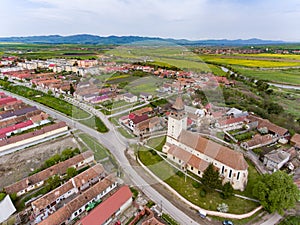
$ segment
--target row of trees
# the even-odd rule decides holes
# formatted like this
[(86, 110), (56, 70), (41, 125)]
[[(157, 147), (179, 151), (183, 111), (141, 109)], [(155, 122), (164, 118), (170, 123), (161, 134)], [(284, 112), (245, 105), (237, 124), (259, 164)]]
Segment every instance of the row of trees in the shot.
[(75, 156), (76, 155), (80, 153), (80, 150), (77, 148), (73, 149), (69, 149), (69, 148), (62, 151), (61, 154), (56, 154), (46, 160), (45, 161), (41, 167), (33, 171), (31, 174), (34, 174), (52, 166), (62, 161), (64, 161)]

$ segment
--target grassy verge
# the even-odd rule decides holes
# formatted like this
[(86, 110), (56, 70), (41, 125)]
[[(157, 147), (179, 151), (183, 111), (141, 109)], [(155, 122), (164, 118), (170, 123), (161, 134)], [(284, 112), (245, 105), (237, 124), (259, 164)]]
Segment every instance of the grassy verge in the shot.
[(81, 140), (94, 152), (95, 160), (101, 160), (106, 158), (110, 156), (109, 155), (108, 150), (97, 141), (93, 138), (87, 134), (83, 133), (82, 133), (78, 135)]
[(200, 191), (205, 187), (200, 184), (195, 187), (194, 182), (191, 178), (185, 176), (184, 174), (172, 167), (162, 159), (153, 151), (149, 151), (144, 148), (139, 148), (138, 155), (141, 161), (158, 177), (163, 180), (175, 190), (182, 196), (194, 204), (199, 206), (205, 209), (212, 210), (216, 210), (218, 205), (223, 202), (229, 205), (229, 212), (239, 214), (246, 213), (258, 207), (258, 203), (242, 199), (235, 197), (231, 197), (225, 200), (221, 198), (220, 193), (213, 191), (207, 192), (205, 197), (200, 197)]
[(166, 222), (168, 223), (166, 224), (173, 225), (180, 225), (177, 221), (173, 219), (170, 215), (163, 213), (162, 215), (162, 219)]
[(123, 136), (127, 138), (133, 138), (136, 137), (132, 134), (128, 132), (127, 131), (125, 128), (121, 127), (119, 128), (118, 129), (119, 133)]

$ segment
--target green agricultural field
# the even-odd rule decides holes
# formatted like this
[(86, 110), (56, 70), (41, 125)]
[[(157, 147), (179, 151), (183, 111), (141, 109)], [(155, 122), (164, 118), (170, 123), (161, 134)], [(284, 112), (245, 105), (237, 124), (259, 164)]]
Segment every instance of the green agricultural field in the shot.
[(252, 77), (256, 79), (266, 80), (271, 82), (287, 84), (300, 85), (300, 70), (298, 69), (290, 69), (274, 70), (270, 69), (266, 70), (262, 70), (254, 68), (250, 69), (250, 68), (239, 67), (235, 66), (233, 68), (238, 71), (241, 75)]
[(137, 95), (142, 92), (150, 93), (152, 94), (156, 94), (156, 89), (159, 89), (162, 85), (164, 81), (164, 80), (157, 77), (151, 76), (147, 76), (149, 77), (145, 77), (137, 79), (131, 82), (126, 86), (125, 87), (124, 86), (125, 90), (129, 91), (134, 94), (138, 94)]
[(290, 54), (277, 54), (273, 53), (275, 54), (269, 53), (262, 53), (258, 54), (236, 54), (236, 56), (248, 57), (261, 58), (259, 57), (264, 58), (268, 58), (272, 59), (272, 58), (276, 59), (280, 59), (289, 60), (289, 59), (294, 60), (300, 60), (300, 55)]
[(160, 47), (124, 47), (123, 47), (112, 50), (106, 53), (125, 59), (130, 60), (134, 59), (139, 60), (143, 60), (145, 59), (154, 61), (156, 65), (161, 66), (167, 65), (170, 66), (174, 66), (179, 68), (183, 70), (190, 70), (200, 72), (209, 72), (210, 70), (209, 66), (201, 60), (201, 57), (200, 57), (189, 50), (180, 46)]
[(223, 57), (220, 55), (201, 55), (200, 57), (206, 62), (217, 63), (225, 65), (235, 65), (239, 66), (259, 68), (286, 67), (293, 67), (300, 66), (300, 61), (298, 62), (281, 61), (277, 61), (270, 59), (260, 59), (262, 60), (256, 59), (236, 58), (232, 57), (231, 59), (230, 56)]

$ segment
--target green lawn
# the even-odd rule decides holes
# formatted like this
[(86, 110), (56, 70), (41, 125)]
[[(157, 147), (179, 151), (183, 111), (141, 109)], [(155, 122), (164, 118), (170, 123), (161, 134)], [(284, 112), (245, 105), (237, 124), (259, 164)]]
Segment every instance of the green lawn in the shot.
[(255, 168), (255, 167), (251, 161), (247, 159), (246, 160), (249, 166), (248, 169), (248, 182), (246, 188), (243, 192), (239, 191), (235, 191), (235, 193), (246, 196), (252, 198), (253, 198), (252, 191), (253, 188), (257, 181), (259, 180), (260, 176), (260, 175)]
[(125, 128), (121, 127), (119, 128), (118, 129), (118, 130), (122, 136), (126, 137), (127, 138), (134, 138), (135, 136), (134, 135), (129, 132), (131, 131), (127, 131)]
[(166, 136), (161, 136), (163, 137), (159, 137), (153, 138), (149, 140), (148, 139), (147, 145), (149, 145), (151, 147), (156, 149), (157, 150), (161, 151), (166, 141)]
[(156, 154), (152, 151), (144, 150), (146, 149), (142, 148), (138, 152), (139, 157), (144, 164), (155, 174), (176, 190), (180, 194), (191, 202), (203, 208), (210, 210), (216, 210), (219, 203), (225, 202), (229, 207), (229, 212), (239, 214), (246, 213), (258, 207), (258, 203), (242, 199), (235, 197), (231, 197), (225, 200), (221, 198), (219, 193), (215, 192), (216, 191), (207, 192), (206, 197), (200, 197), (200, 190), (203, 188), (201, 184), (199, 188), (195, 188), (193, 185), (194, 181), (190, 178), (186, 176), (186, 183), (185, 180), (185, 175), (175, 169), (165, 162)]
[(100, 160), (109, 157), (109, 151), (96, 140), (92, 137), (87, 134), (83, 133), (82, 133), (78, 135), (81, 140), (94, 152), (95, 160)]

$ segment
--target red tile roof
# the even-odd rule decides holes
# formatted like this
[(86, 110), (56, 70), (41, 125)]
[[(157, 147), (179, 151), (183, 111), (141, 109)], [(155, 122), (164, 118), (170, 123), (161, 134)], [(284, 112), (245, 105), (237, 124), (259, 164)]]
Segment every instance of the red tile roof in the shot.
[(102, 224), (106, 221), (118, 211), (120, 207), (126, 203), (132, 196), (132, 194), (128, 186), (124, 186), (119, 189), (119, 190), (106, 200), (103, 202), (98, 206), (89, 214), (85, 217), (78, 223), (81, 225), (95, 225)]
[(246, 170), (248, 167), (248, 165), (244, 158), (242, 153), (229, 149), (229, 148), (212, 141), (205, 138), (195, 133), (190, 132), (185, 130), (183, 130), (180, 135), (179, 137), (179, 141), (184, 144), (197, 151), (232, 168), (238, 170)]
[(33, 123), (31, 120), (27, 120), (29, 121), (22, 122), (8, 127), (0, 129), (0, 135), (3, 135), (13, 131), (15, 131), (19, 129), (27, 127), (34, 124)]
[(48, 132), (65, 127), (67, 126), (65, 122), (61, 122), (57, 123), (50, 125), (44, 127), (39, 130), (38, 130), (31, 132), (11, 137), (7, 139), (3, 140), (0, 141), (0, 147), (3, 146), (13, 143), (14, 143), (25, 140), (26, 139), (32, 138), (32, 137), (41, 135)]
[(300, 134), (296, 134), (298, 133), (294, 134), (294, 135), (291, 139), (290, 141), (294, 144), (296, 145), (294, 146), (300, 147)]
[[(74, 212), (90, 201), (98, 195), (103, 191), (105, 190), (115, 182), (114, 178), (112, 176), (108, 176), (93, 186), (82, 193), (59, 209), (54, 213), (41, 222), (40, 225), (59, 225), (68, 220)], [(96, 222), (99, 220), (97, 219), (94, 221)], [(100, 204), (101, 205), (104, 203)]]

